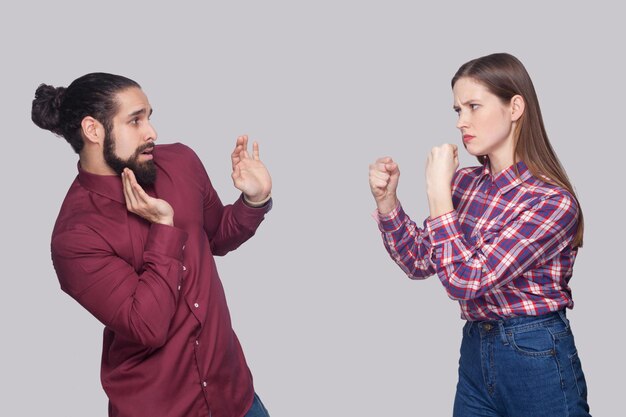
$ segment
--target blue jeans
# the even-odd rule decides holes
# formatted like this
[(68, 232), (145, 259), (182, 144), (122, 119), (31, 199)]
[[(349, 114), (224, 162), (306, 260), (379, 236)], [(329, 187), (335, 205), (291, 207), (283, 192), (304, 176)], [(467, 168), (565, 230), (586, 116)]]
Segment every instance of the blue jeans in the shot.
[(255, 394), (253, 403), (251, 407), (245, 415), (245, 417), (270, 417), (270, 416), (267, 410), (256, 393)]
[(533, 317), (519, 317), (498, 321), (468, 322), (464, 325), (459, 368), (459, 378), (454, 405), (454, 417), (566, 417), (590, 416), (587, 401), (587, 388), (569, 323), (564, 311)]

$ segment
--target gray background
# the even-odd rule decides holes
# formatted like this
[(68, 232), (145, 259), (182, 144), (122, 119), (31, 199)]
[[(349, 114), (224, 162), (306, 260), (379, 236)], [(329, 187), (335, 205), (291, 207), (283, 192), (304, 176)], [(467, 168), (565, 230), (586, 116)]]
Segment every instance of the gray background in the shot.
[[(585, 247), (579, 254), (572, 283), (576, 307), (570, 314), (588, 383), (590, 404), (595, 415), (613, 415), (622, 408), (623, 360), (621, 305), (625, 291), (621, 237), (625, 233), (619, 200), (624, 148), (624, 25), (612, 1), (576, 7), (569, 2), (481, 2), (323, 1), (269, 1), (185, 2), (163, 8), (154, 2), (22, 2), (16, 7), (0, 6), (0, 28), (2, 89), (0, 105), (3, 139), (2, 188), (2, 255), (3, 275), (0, 416), (105, 416), (107, 403), (99, 381), (102, 325), (60, 290), (49, 257), (49, 236), (62, 200), (76, 173), (76, 156), (66, 142), (30, 123), (30, 104), (39, 82), (65, 86), (86, 72), (105, 71), (127, 75), (141, 83), (155, 110), (153, 119), (161, 143), (181, 141), (197, 150), (224, 202), (232, 202), (238, 194), (231, 184), (229, 158), (237, 134), (247, 133), (261, 144), (261, 156), (273, 174), (275, 207), (250, 243), (218, 261), (234, 322), (255, 378), (256, 387), (273, 416), (444, 416), (452, 414), (461, 324), (458, 306), (448, 299), (436, 277), (423, 282), (411, 282), (387, 256), (371, 214), (374, 207), (367, 183), (368, 164), (382, 154), (394, 156), (402, 169), (399, 193), (406, 209), (418, 223), (427, 215), (423, 174), (426, 152), (442, 142), (460, 143), (448, 80), (463, 62), (488, 53), (506, 51), (519, 57), (533, 77), (549, 135), (579, 194), (586, 217)], [(462, 166), (476, 163), (463, 153)]]

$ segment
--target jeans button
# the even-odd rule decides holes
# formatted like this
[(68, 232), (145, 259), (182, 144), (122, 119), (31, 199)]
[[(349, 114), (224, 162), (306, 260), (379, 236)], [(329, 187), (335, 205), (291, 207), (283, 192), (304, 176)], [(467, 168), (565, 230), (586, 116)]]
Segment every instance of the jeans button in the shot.
[(486, 322), (483, 326), (483, 329), (488, 332), (492, 329), (493, 326), (491, 324), (487, 323)]

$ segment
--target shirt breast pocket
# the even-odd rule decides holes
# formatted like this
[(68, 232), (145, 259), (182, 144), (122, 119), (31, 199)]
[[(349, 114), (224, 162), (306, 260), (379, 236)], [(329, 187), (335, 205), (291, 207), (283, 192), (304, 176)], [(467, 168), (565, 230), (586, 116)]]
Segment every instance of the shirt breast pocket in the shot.
[(485, 221), (483, 224), (476, 228), (477, 234), (476, 240), (478, 245), (493, 243), (497, 238), (507, 238), (506, 229), (509, 228), (514, 227), (519, 215), (526, 209), (525, 205), (519, 205), (513, 210), (505, 210), (501, 215)]

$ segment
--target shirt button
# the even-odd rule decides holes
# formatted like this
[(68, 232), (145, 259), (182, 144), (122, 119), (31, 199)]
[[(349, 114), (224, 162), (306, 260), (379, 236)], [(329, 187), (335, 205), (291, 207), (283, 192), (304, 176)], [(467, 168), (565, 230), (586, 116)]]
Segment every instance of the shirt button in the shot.
[(186, 271), (187, 269), (185, 265), (183, 265), (182, 268), (183, 271)]
[(195, 343), (198, 347), (199, 344), (199, 341), (197, 340), (196, 339)]
[(181, 289), (181, 285), (178, 285), (177, 290), (180, 291)]
[(205, 387), (207, 386), (207, 382), (205, 381), (204, 380), (202, 384), (204, 388)]
[(197, 308), (199, 308), (199, 304), (198, 303), (194, 303), (194, 307)]
[(185, 247), (187, 246), (183, 245), (182, 248), (182, 250), (185, 250)]

